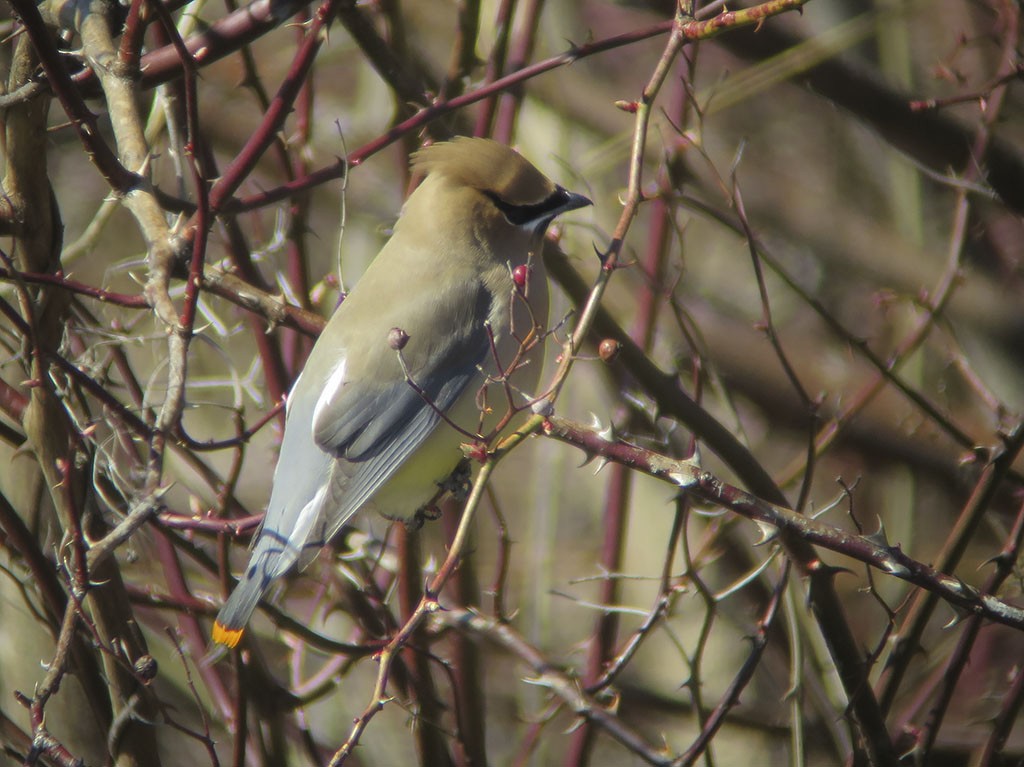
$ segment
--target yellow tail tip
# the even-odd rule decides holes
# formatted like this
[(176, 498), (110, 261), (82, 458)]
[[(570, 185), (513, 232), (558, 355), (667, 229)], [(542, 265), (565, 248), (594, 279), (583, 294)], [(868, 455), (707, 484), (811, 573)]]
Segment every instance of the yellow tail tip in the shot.
[(212, 638), (215, 643), (223, 645), (229, 648), (235, 648), (238, 644), (244, 632), (244, 628), (232, 629), (225, 626), (218, 621), (215, 621), (212, 631)]

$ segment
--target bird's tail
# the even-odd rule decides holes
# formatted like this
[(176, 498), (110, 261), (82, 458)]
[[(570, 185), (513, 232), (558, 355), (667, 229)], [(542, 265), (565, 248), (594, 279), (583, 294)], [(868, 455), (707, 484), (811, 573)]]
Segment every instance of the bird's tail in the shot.
[(237, 646), (252, 615), (260, 600), (271, 584), (272, 579), (260, 574), (262, 568), (258, 566), (258, 558), (255, 556), (240, 581), (218, 613), (212, 631), (212, 639), (217, 643), (232, 648)]
[[(324, 501), (328, 494), (327, 481), (296, 514), (289, 514), (289, 505), (276, 506), (272, 497), (271, 505), (247, 567), (234, 590), (219, 612), (212, 631), (212, 640), (233, 649), (241, 639), (246, 625), (261, 599), (276, 579), (284, 575), (296, 562), (304, 551), (315, 551), (327, 542), (323, 539), (324, 521), (322, 511)], [(281, 508), (277, 514), (272, 511)]]

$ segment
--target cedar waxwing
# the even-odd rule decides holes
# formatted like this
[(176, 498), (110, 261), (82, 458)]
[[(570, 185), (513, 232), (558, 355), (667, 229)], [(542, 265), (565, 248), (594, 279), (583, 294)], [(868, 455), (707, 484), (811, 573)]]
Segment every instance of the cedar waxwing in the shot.
[(589, 199), (556, 185), (510, 148), (486, 139), (459, 138), (422, 149), (413, 155), (412, 168), (426, 177), (406, 201), (392, 236), (325, 327), (288, 397), (285, 430), (267, 511), (247, 567), (213, 625), (213, 640), (230, 647), (236, 646), (255, 607), (273, 582), (296, 564), (305, 566), (357, 510), (367, 507), (391, 519), (413, 520), (463, 459), (462, 444), (487, 431), (486, 386), (500, 387), (490, 396), (496, 410), (504, 411), (506, 378), (512, 392), (531, 392), (540, 374), (540, 361), (515, 365), (522, 341), (544, 331), (547, 315), (547, 286), (538, 249), (547, 226), (559, 214), (591, 204)]

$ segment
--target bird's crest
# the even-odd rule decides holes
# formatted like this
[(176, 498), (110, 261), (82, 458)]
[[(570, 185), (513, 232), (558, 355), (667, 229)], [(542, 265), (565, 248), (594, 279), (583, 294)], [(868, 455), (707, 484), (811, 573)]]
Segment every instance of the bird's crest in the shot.
[(506, 203), (517, 206), (537, 204), (547, 199), (556, 189), (555, 185), (529, 162), (509, 147), (489, 139), (464, 137), (457, 137), (451, 141), (434, 144), (418, 151), (412, 156), (412, 168), (414, 172), (442, 174), (457, 183), (495, 195)]

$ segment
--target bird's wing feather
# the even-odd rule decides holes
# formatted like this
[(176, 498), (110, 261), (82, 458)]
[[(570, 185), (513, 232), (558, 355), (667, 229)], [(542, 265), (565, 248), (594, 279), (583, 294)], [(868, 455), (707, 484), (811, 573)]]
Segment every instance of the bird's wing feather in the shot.
[(445, 412), (463, 391), (487, 353), (487, 340), (482, 332), (470, 344), (448, 349), (444, 359), (432, 360), (430, 367), (411, 374), (413, 382), (401, 380), (381, 386), (373, 382), (353, 381), (346, 384), (343, 391), (327, 404), (324, 400), (319, 403), (313, 425), (314, 440), (324, 451), (354, 463), (364, 462), (411, 439), (410, 449), (423, 440), (439, 419), (438, 411)]
[(431, 398), (432, 408), (403, 381), (410, 394), (395, 392), (395, 398), (405, 400), (400, 403), (393, 401), (390, 408), (378, 419), (381, 423), (371, 422), (352, 444), (364, 442), (363, 438), (371, 429), (380, 436), (372, 442), (365, 440), (366, 445), (354, 456), (346, 452), (345, 466), (335, 464), (332, 478), (336, 484), (334, 500), (337, 506), (330, 511), (329, 527), (323, 540), (328, 540), (346, 520), (366, 502), (403, 464), (429, 436), (442, 420), (440, 413), (446, 411), (464, 390), (477, 371), (474, 365), (455, 376), (449, 377), (435, 396)]
[[(331, 375), (317, 398), (312, 421), (314, 442), (324, 451), (351, 462), (370, 460), (391, 442), (412, 438), (422, 421), (414, 417), (423, 410), (445, 412), (458, 397), (489, 353), (490, 341), (482, 319), (489, 316), (490, 298), (484, 285), (473, 279), (453, 283), (442, 295), (432, 294), (404, 298), (401, 310), (386, 319), (410, 335), (406, 345), (400, 352), (387, 348), (387, 324), (371, 332), (365, 328), (357, 335), (365, 345), (346, 344), (340, 375)], [(427, 419), (431, 424), (420, 438), (420, 442), (438, 421)], [(351, 302), (362, 297), (352, 294)], [(413, 384), (404, 377), (407, 371)]]
[[(430, 338), (417, 337), (416, 328), (426, 324), (416, 322), (414, 310), (408, 322), (410, 339), (402, 354), (415, 387), (400, 374), (382, 383), (369, 375), (356, 375), (324, 390), (315, 408), (312, 427), (314, 441), (321, 449), (341, 460), (342, 465), (334, 467), (334, 505), (326, 520), (325, 539), (329, 537), (396, 472), (437, 427), (445, 413), (465, 391), (489, 353), (490, 337), (479, 317), (488, 315), (479, 304), (490, 301), (479, 282), (462, 283), (455, 294), (433, 304), (430, 327), (443, 329)], [(386, 350), (398, 370), (398, 351)], [(459, 424), (470, 429), (474, 424)], [(442, 332), (457, 328), (458, 332)]]

